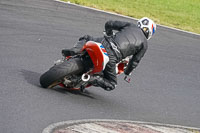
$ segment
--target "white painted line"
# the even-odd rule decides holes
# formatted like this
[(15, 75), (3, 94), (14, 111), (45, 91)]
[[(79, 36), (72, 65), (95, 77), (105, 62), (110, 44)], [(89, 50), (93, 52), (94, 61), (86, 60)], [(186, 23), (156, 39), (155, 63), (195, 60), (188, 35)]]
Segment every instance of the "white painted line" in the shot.
[[(163, 131), (165, 132), (170, 130), (170, 128), (172, 132), (173, 128), (180, 132), (183, 133), (183, 132), (185, 133), (185, 130), (195, 130), (200, 131), (200, 128), (189, 127), (183, 126), (174, 125), (166, 124), (157, 123), (149, 122), (134, 121), (126, 120), (122, 120), (106, 119), (85, 119), (83, 120), (78, 120), (64, 121), (52, 124), (45, 128), (42, 133), (53, 133), (55, 130), (65, 128), (67, 127), (79, 125), (80, 126), (81, 124), (85, 125), (85, 124), (87, 125), (88, 123), (92, 125), (95, 122), (113, 122), (122, 123), (139, 124), (145, 126), (151, 127), (152, 129), (154, 128), (158, 130)], [(194, 133), (193, 131), (192, 133)]]
[(180, 129), (176, 128), (162, 127), (155, 126), (157, 127), (149, 125), (144, 125), (144, 126), (152, 129), (158, 131), (162, 133), (195, 133), (193, 132), (185, 129), (181, 129), (179, 128)]
[(71, 127), (70, 129), (73, 131), (80, 133), (89, 133), (87, 132), (96, 133), (120, 133), (118, 132), (113, 130), (107, 129), (109, 128), (105, 128), (102, 126), (98, 125), (94, 123), (87, 123), (83, 124), (77, 125)]
[[(102, 10), (90, 7), (80, 5), (73, 3), (69, 2), (71, 1), (66, 2), (61, 0), (55, 0), (53, 1), (64, 3), (69, 5), (73, 5), (79, 7), (93, 10), (109, 14), (118, 16), (130, 19), (137, 21), (138, 19), (131, 17), (115, 13)], [(191, 34), (195, 35), (200, 36), (200, 34), (192, 32), (186, 31), (179, 29), (171, 27), (169, 27), (164, 25), (156, 24), (162, 27), (178, 31), (183, 32), (190, 34)]]

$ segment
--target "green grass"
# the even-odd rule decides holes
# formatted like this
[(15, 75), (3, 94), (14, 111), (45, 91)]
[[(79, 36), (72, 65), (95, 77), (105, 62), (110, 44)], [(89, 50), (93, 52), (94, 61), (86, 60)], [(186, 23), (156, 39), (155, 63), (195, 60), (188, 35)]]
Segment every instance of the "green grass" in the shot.
[(198, 33), (200, 33), (200, 0), (63, 0), (65, 1), (69, 1), (72, 3), (88, 6), (108, 11), (114, 12), (132, 17), (136, 18), (140, 18), (145, 16), (150, 18), (156, 22), (158, 24), (166, 25), (172, 27), (178, 28), (184, 30), (193, 32)]

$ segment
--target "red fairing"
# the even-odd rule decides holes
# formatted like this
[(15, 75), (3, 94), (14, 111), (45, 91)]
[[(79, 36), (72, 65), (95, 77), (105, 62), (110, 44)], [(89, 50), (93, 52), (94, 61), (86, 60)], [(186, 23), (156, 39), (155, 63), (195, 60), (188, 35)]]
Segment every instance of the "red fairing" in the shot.
[(59, 86), (64, 87), (65, 87), (63, 83), (60, 83)]
[(103, 69), (103, 64), (104, 58), (103, 60), (103, 55), (100, 48), (99, 47), (95, 42), (90, 41), (88, 42), (83, 46), (82, 51), (85, 50), (86, 50), (90, 57), (93, 63), (94, 67), (93, 71), (90, 73), (97, 73), (102, 71)]
[(124, 65), (125, 67), (124, 63), (120, 63), (118, 66), (118, 73), (116, 74), (120, 74), (124, 72)]
[(67, 59), (71, 58), (71, 56), (66, 56), (66, 60)]
[(127, 61), (124, 61), (118, 64), (117, 69), (118, 69), (118, 73), (116, 74), (120, 74), (124, 72), (125, 67), (128, 63), (130, 61), (125, 60)]

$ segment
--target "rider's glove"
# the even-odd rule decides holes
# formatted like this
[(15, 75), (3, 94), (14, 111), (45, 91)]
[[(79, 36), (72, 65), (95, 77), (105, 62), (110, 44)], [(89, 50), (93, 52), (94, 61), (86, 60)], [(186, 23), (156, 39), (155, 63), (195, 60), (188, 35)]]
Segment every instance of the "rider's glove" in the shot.
[(105, 32), (104, 30), (104, 35), (108, 37), (110, 37), (114, 35), (113, 31), (111, 30), (106, 30)]

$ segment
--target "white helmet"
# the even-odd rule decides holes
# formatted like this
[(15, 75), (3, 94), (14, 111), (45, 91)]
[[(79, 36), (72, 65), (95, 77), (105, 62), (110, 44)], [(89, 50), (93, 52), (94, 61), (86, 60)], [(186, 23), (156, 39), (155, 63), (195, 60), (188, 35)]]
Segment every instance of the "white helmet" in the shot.
[(143, 32), (147, 39), (148, 40), (153, 36), (156, 30), (156, 24), (150, 19), (146, 17), (141, 18), (140, 20), (138, 20), (137, 24), (139, 28), (141, 28)]

